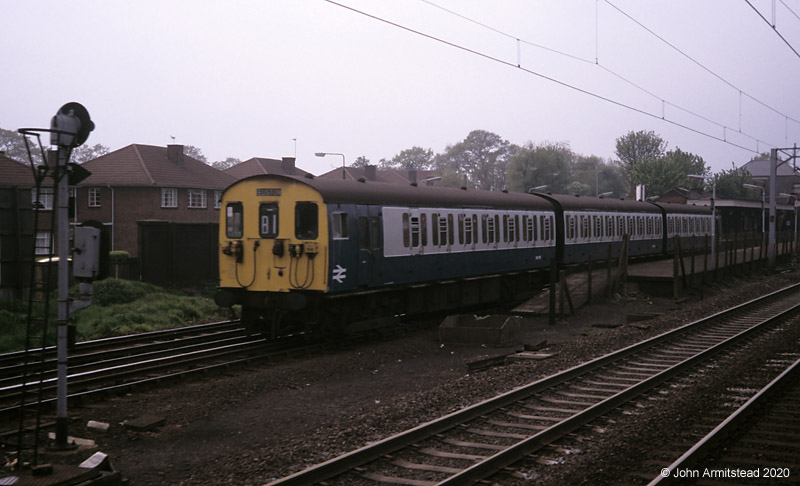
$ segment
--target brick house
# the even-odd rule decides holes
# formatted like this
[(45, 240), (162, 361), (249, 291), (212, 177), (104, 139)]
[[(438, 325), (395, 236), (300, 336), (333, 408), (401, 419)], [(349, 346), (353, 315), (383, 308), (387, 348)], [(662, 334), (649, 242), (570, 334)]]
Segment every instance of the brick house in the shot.
[(125, 250), (133, 256), (138, 256), (138, 222), (151, 220), (175, 222), (219, 223), (219, 203), (222, 191), (237, 179), (183, 153), (183, 145), (170, 145), (166, 147), (132, 144), (83, 164), (84, 168), (92, 172), (90, 176), (78, 184), (76, 192), (74, 223), (96, 219), (111, 228), (111, 250)]
[(283, 157), (282, 160), (254, 157), (231, 167), (223, 171), (239, 180), (253, 175), (270, 174), (274, 174), (304, 176), (309, 174), (307, 171), (297, 168), (294, 157)]

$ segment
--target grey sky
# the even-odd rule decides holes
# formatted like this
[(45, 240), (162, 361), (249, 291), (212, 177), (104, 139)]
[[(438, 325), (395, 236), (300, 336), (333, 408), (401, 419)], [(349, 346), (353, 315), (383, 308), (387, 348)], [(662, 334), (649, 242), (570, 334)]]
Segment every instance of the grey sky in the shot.
[[(613, 157), (615, 139), (631, 130), (655, 130), (673, 147), (701, 155), (715, 172), (738, 165), (772, 146), (790, 146), (800, 140), (800, 59), (744, 0), (555, 0), (551, 1), (389, 0), (341, 0), (343, 4), (498, 59), (493, 60), (417, 35), (322, 0), (156, 1), (0, 1), (4, 69), (0, 128), (43, 127), (62, 104), (74, 100), (86, 105), (97, 127), (86, 143), (102, 143), (114, 150), (132, 143), (165, 145), (174, 141), (199, 147), (211, 161), (236, 158), (293, 156), (296, 152), (299, 167), (318, 174), (341, 164), (341, 157), (316, 158), (314, 152), (344, 152), (349, 163), (362, 154), (374, 162), (416, 145), (440, 152), (475, 129), (492, 131), (516, 144), (549, 141), (567, 142), (579, 154)], [(775, 0), (776, 29), (800, 51), (800, 0)], [(715, 73), (708, 73), (620, 13), (620, 9)], [(656, 116), (645, 115), (534, 75), (529, 70)], [(747, 148), (742, 149), (658, 119), (662, 117)], [(771, 22), (773, 0), (750, 1)], [(441, 9), (445, 8), (497, 30), (492, 30)]]

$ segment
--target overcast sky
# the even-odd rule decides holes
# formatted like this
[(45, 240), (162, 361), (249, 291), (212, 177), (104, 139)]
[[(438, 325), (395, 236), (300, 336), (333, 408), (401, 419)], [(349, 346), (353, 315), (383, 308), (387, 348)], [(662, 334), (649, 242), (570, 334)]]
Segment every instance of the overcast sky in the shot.
[(341, 157), (316, 158), (314, 152), (343, 152), (348, 164), (363, 155), (374, 163), (415, 145), (441, 152), (477, 128), (494, 132), (513, 143), (567, 142), (579, 154), (614, 158), (615, 140), (631, 130), (654, 130), (673, 147), (701, 155), (715, 173), (776, 146), (785, 147), (800, 141), (800, 59), (778, 34), (800, 52), (800, 0), (749, 0), (770, 23), (775, 19), (777, 34), (745, 0), (496, 0), (341, 0), (342, 4), (431, 36), (425, 37), (322, 0), (154, 1), (5, 1), (0, 2), (2, 59), (0, 128), (45, 127), (58, 108), (70, 100), (84, 104), (96, 125), (86, 144), (103, 144), (115, 150), (133, 143), (165, 146), (172, 142), (199, 147), (209, 159), (297, 156), (297, 165), (317, 175), (341, 164)]

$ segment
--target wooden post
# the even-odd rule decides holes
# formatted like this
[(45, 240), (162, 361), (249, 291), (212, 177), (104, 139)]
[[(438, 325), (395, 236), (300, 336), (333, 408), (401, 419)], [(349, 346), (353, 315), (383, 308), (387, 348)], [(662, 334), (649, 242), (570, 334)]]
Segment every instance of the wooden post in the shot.
[(692, 238), (692, 247), (690, 252), (691, 254), (691, 262), (690, 266), (691, 270), (690, 277), (690, 287), (694, 289), (696, 284), (695, 271), (695, 265), (696, 243), (696, 238)]
[(618, 265), (616, 277), (614, 283), (614, 287), (612, 295), (615, 293), (620, 286), (624, 285), (623, 279), (627, 277), (627, 270), (628, 248), (628, 236), (626, 233), (623, 238)]
[(678, 239), (677, 234), (674, 238), (673, 265), (673, 299), (678, 301), (680, 291), (679, 287), (678, 272), (678, 262), (679, 256)]
[(676, 242), (675, 240), (676, 248), (676, 252), (678, 256), (678, 260), (680, 267), (682, 282), (684, 290), (687, 288), (687, 284), (685, 266), (683, 257), (682, 246), (680, 238), (676, 236)]
[(709, 244), (709, 235), (705, 234), (704, 237), (703, 261), (703, 277), (702, 282), (704, 286), (707, 280), (708, 268)]
[(548, 320), (550, 325), (555, 325), (556, 303), (556, 296), (557, 288), (556, 290), (557, 276), (557, 264), (555, 259), (552, 258), (550, 268), (549, 291), (549, 318)]
[(612, 290), (613, 286), (612, 279), (612, 263), (613, 265), (612, 256), (612, 245), (613, 244), (609, 243), (608, 248), (607, 272), (606, 281), (607, 291), (607, 295), (609, 299), (612, 297)]
[(565, 313), (564, 309), (566, 289), (565, 274), (564, 270), (560, 270), (559, 273), (559, 319), (564, 320)]
[(591, 253), (588, 257), (588, 263), (587, 286), (587, 305), (592, 305), (592, 271), (593, 267), (592, 262), (592, 258)]

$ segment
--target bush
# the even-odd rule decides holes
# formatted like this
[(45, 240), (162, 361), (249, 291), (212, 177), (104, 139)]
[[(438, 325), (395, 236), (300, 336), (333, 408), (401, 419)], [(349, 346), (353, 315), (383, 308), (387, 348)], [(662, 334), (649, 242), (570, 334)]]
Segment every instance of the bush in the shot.
[(130, 253), (126, 251), (119, 250), (109, 251), (109, 261), (113, 263), (118, 262), (122, 262), (126, 261), (130, 259)]
[(117, 279), (106, 279), (94, 283), (93, 287), (94, 289), (93, 305), (110, 306), (110, 305), (130, 303), (144, 296), (149, 289), (144, 285), (133, 281)]

